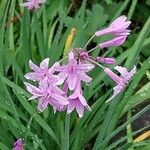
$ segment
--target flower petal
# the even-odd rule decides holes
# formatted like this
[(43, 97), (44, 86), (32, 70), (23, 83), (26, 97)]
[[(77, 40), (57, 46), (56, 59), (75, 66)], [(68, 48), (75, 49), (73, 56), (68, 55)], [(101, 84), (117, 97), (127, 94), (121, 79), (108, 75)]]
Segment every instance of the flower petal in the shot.
[(73, 59), (74, 59), (74, 54), (75, 53), (71, 52), (69, 54), (69, 61)]
[(52, 67), (47, 71), (51, 74), (53, 74), (56, 70), (57, 67), (60, 67), (60, 63), (58, 62), (57, 62), (52, 65), (54, 66), (50, 66)]
[(50, 96), (56, 100), (54, 101), (60, 105), (68, 105), (69, 104), (69, 100), (68, 102), (67, 98), (63, 97), (63, 96), (52, 93), (51, 94)]
[(76, 74), (70, 74), (67, 79), (68, 88), (71, 90), (74, 90), (76, 86), (77, 82), (77, 78)]
[(41, 113), (42, 112), (47, 108), (49, 101), (49, 100), (45, 98), (41, 98), (38, 103), (38, 109)]
[(128, 74), (128, 70), (124, 67), (120, 66), (116, 66), (114, 69), (118, 71), (122, 76), (122, 77), (126, 77)]
[(51, 59), (47, 58), (43, 60), (40, 64), (40, 68), (43, 69), (48, 69), (49, 64), (49, 60)]
[(87, 83), (92, 81), (92, 78), (85, 74), (87, 73), (84, 72), (80, 72), (78, 75), (79, 79), (85, 82), (87, 82)]
[(29, 67), (36, 72), (39, 72), (41, 69), (35, 64), (30, 60), (29, 61)]
[(34, 72), (29, 72), (31, 73), (27, 73), (24, 77), (29, 80), (38, 81), (40, 81), (42, 79), (40, 75), (38, 73)]
[(85, 98), (80, 94), (78, 94), (78, 97), (80, 101), (82, 104), (82, 105), (87, 106), (88, 105)]
[(76, 104), (76, 110), (78, 114), (78, 115), (81, 119), (83, 116), (84, 111), (84, 107), (80, 102)]
[(30, 93), (34, 95), (41, 96), (42, 94), (39, 88), (36, 87), (26, 82), (24, 82), (25, 85), (27, 89)]
[(75, 108), (75, 105), (74, 100), (70, 100), (68, 105), (67, 106), (67, 114), (71, 113)]
[(77, 68), (82, 71), (87, 72), (93, 69), (94, 67), (94, 65), (92, 64), (78, 64)]
[(56, 85), (61, 85), (66, 79), (68, 75), (69, 74), (67, 74), (63, 72), (59, 73), (57, 76), (57, 80)]

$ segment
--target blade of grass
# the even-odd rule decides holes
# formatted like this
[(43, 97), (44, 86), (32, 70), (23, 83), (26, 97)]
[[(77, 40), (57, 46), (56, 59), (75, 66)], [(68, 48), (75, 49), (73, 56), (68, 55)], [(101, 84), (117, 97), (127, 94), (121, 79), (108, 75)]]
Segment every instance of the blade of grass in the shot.
[(131, 118), (131, 120), (126, 121), (124, 124), (119, 127), (113, 132), (108, 136), (107, 136), (105, 140), (104, 140), (100, 143), (97, 145), (96, 150), (99, 150), (100, 146), (101, 148), (105, 148), (102, 146), (104, 145), (112, 138), (117, 134), (129, 124), (138, 118), (150, 109), (150, 105), (149, 105), (144, 108)]

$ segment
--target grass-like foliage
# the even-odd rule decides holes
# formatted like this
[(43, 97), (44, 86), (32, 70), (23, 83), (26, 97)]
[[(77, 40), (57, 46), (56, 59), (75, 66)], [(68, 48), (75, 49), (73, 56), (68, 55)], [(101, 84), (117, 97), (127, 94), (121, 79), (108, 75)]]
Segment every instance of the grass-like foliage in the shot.
[[(48, 0), (37, 9), (28, 10), (20, 5), (24, 0), (0, 0), (0, 149), (5, 150), (13, 149), (13, 143), (19, 138), (23, 139), (24, 149), (31, 150), (35, 149), (50, 150), (84, 150), (82, 149), (105, 150), (117, 149), (124, 150), (146, 150), (150, 149), (149, 139), (146, 139), (150, 133), (144, 134), (141, 138), (135, 139), (140, 135), (148, 131), (150, 125), (145, 123), (141, 124), (140, 119), (149, 112), (150, 106), (147, 99), (150, 99), (150, 71), (150, 17), (149, 0), (140, 3), (138, 0), (127, 0), (121, 1), (113, 0), (85, 0), (81, 1), (73, 0)], [(132, 69), (134, 65), (137, 66), (137, 71), (129, 84), (124, 91), (115, 97), (112, 101), (105, 103), (112, 93), (114, 84), (111, 80), (100, 68), (96, 68), (91, 71), (90, 75), (93, 79), (92, 83), (88, 85), (84, 85), (84, 96), (93, 111), (85, 111), (83, 117), (79, 118), (76, 112), (69, 114), (65, 112), (57, 112), (54, 114), (53, 110), (50, 106), (40, 114), (37, 109), (37, 100), (31, 101), (27, 101), (31, 96), (27, 91), (23, 82), (27, 82), (23, 75), (30, 71), (29, 64), (30, 58), (34, 63), (39, 64), (45, 58), (50, 58), (50, 66), (59, 60), (66, 57), (73, 48), (83, 47), (92, 35), (98, 30), (104, 27), (121, 15), (126, 15), (131, 22), (130, 28), (131, 32), (126, 41), (123, 45), (116, 47), (101, 49), (97, 48), (92, 53), (92, 57), (102, 56), (113, 57), (117, 60), (116, 64), (124, 66), (128, 69)], [(90, 49), (101, 42), (110, 38), (106, 36), (98, 38), (94, 38), (87, 48)], [(115, 65), (109, 65), (112, 70)], [(133, 123), (140, 125), (135, 127)], [(64, 63), (67, 61), (64, 59)]]

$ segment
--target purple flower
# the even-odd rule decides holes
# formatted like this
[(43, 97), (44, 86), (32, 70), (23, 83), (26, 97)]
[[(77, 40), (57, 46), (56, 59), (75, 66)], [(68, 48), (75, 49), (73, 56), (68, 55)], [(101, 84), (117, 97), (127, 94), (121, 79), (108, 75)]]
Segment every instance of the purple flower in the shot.
[(78, 80), (76, 87), (73, 94), (68, 97), (69, 101), (69, 104), (67, 106), (67, 114), (71, 113), (75, 108), (80, 118), (84, 117), (83, 116), (84, 111), (84, 107), (89, 110), (91, 111), (91, 109), (87, 103), (84, 97), (83, 98), (83, 93), (81, 89), (81, 81)]
[(60, 72), (58, 75), (59, 77), (59, 84), (63, 83), (66, 79), (66, 81), (70, 90), (74, 90), (76, 86), (78, 80), (80, 80), (86, 82), (91, 82), (92, 78), (87, 75), (86, 76), (86, 72), (87, 72), (94, 68), (94, 65), (90, 64), (83, 64), (79, 62), (76, 62), (78, 61), (74, 58), (74, 54), (75, 53), (71, 52), (69, 54), (69, 63), (66, 65), (58, 67), (56, 67), (56, 70)]
[(22, 4), (20, 4), (20, 6), (27, 7), (29, 10), (35, 8), (37, 9), (41, 7), (38, 5), (40, 5), (46, 2), (46, 0), (26, 0), (28, 1)]
[(125, 41), (127, 37), (128, 36), (120, 36), (118, 37), (117, 37), (113, 39), (99, 44), (100, 49), (101, 48), (104, 48), (113, 46), (117, 46), (122, 45)]
[(48, 83), (46, 78), (44, 79), (39, 83), (39, 87), (36, 87), (26, 82), (23, 83), (25, 84), (28, 91), (33, 95), (29, 100), (31, 100), (37, 98), (39, 99), (38, 106), (38, 110), (41, 112), (45, 111), (44, 110), (48, 105), (49, 104), (53, 106), (53, 107), (55, 111), (58, 107), (58, 109), (68, 104), (69, 103), (67, 99), (63, 96), (61, 96), (65, 93), (55, 85)]
[(107, 64), (115, 64), (116, 62), (117, 61), (113, 58), (108, 58), (102, 57), (98, 57), (97, 56), (96, 61), (99, 62)]
[(131, 31), (127, 29), (131, 23), (130, 21), (127, 21), (127, 17), (125, 16), (121, 16), (119, 17), (114, 21), (111, 23), (109, 27), (99, 31), (95, 32), (96, 37), (97, 36), (100, 36), (106, 34), (112, 34), (118, 36), (126, 36), (130, 34), (129, 32)]
[(114, 69), (118, 71), (121, 75), (122, 76), (119, 76), (117, 75), (108, 68), (105, 68), (104, 71), (110, 78), (116, 82), (117, 86), (116, 86), (112, 89), (114, 89), (113, 95), (105, 102), (109, 102), (110, 101), (117, 95), (122, 91), (123, 91), (131, 79), (132, 77), (136, 72), (136, 67), (135, 65), (131, 71), (129, 73), (125, 67), (118, 66), (117, 65)]
[(61, 66), (60, 65), (57, 61), (49, 70), (48, 64), (49, 66), (49, 58), (47, 58), (43, 60), (40, 64), (40, 66), (38, 66), (31, 61), (30, 59), (29, 61), (29, 65), (30, 67), (34, 72), (27, 73), (25, 76), (25, 78), (30, 80), (37, 81), (41, 81), (45, 78), (47, 78), (49, 82), (54, 83), (55, 83), (59, 80), (58, 77), (58, 76), (52, 74), (55, 72), (55, 67)]
[(22, 139), (21, 138), (19, 139), (14, 143), (14, 147), (13, 150), (24, 150), (23, 143)]

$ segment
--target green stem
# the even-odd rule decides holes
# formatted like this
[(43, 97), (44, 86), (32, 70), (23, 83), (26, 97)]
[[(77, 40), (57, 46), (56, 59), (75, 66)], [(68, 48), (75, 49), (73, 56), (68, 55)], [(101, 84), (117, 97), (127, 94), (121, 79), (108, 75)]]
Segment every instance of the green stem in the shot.
[(84, 50), (85, 50), (87, 46), (92, 40), (95, 36), (95, 33), (88, 41), (85, 45), (83, 49)]
[[(132, 132), (131, 123), (130, 123), (126, 126), (127, 134), (127, 139), (128, 143), (133, 142)], [(131, 120), (131, 109), (128, 110), (127, 119), (128, 121)], [(128, 150), (133, 150), (133, 148), (129, 148)]]
[(128, 16), (127, 17), (129, 21), (132, 17), (135, 10), (135, 8), (137, 4), (137, 0), (132, 0), (132, 2), (131, 6), (129, 10)]
[(70, 114), (66, 114), (65, 121), (65, 142), (64, 140), (65, 144), (64, 147), (65, 145), (64, 150), (69, 150), (69, 137), (70, 123)]

